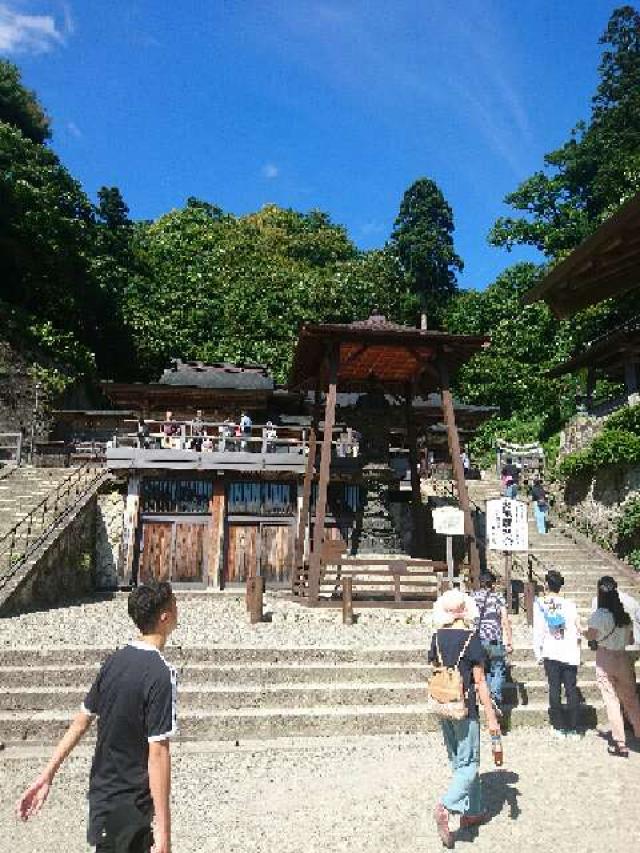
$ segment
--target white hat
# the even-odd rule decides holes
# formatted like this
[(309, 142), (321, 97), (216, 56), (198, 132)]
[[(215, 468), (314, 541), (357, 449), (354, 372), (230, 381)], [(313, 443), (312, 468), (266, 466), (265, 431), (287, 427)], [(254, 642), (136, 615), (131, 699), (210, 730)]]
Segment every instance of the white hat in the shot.
[(448, 626), (457, 620), (462, 620), (471, 626), (478, 615), (478, 610), (475, 601), (468, 595), (457, 589), (450, 589), (443, 593), (437, 600), (434, 605), (433, 612), (433, 624), (436, 629)]

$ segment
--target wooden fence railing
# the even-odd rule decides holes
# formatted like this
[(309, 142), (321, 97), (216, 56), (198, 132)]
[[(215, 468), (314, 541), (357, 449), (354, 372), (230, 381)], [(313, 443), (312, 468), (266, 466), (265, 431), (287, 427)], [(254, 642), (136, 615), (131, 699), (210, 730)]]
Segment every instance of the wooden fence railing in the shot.
[(22, 437), (21, 433), (0, 433), (0, 465), (13, 464), (20, 465), (22, 453)]

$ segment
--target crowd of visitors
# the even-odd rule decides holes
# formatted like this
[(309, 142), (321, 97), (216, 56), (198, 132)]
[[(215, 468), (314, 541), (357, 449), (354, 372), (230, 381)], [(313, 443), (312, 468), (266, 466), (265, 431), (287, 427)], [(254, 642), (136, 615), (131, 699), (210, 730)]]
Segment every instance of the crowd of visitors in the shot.
[(141, 417), (138, 419), (136, 431), (137, 446), (142, 449), (157, 447), (172, 449), (192, 449), (199, 452), (216, 450), (220, 452), (261, 450), (263, 438), (267, 444), (267, 452), (275, 452), (278, 435), (277, 430), (272, 421), (268, 421), (253, 442), (253, 421), (247, 411), (242, 411), (238, 423), (227, 417), (222, 423), (204, 421), (202, 410), (197, 410), (195, 415), (190, 421), (175, 421), (172, 411), (167, 411), (165, 417), (158, 430), (152, 431), (151, 426), (156, 426), (158, 422), (148, 421)]
[[(21, 796), (16, 807), (19, 819), (27, 820), (37, 813), (46, 801), (59, 768), (97, 718), (97, 737), (89, 785), (88, 839), (98, 853), (169, 853), (171, 849), (170, 793), (171, 767), (169, 741), (177, 730), (175, 673), (161, 653), (177, 622), (176, 600), (168, 583), (153, 583), (136, 588), (128, 598), (128, 609), (141, 637), (115, 652), (104, 662), (78, 713), (44, 769)], [(491, 740), (495, 765), (502, 765), (501, 724), (503, 692), (512, 645), (511, 624), (503, 597), (496, 592), (496, 576), (488, 572), (481, 574), (480, 589), (470, 594), (450, 588), (436, 601), (433, 611), (433, 632), (427, 657), (433, 666), (428, 701), (438, 717), (453, 778), (434, 810), (436, 828), (444, 847), (452, 848), (456, 839), (450, 824), (452, 815), (460, 815), (460, 828), (478, 827), (489, 818), (483, 805), (480, 778), (480, 705)], [(640, 640), (640, 604), (629, 595), (619, 594), (614, 578), (600, 577), (593, 612), (586, 627), (581, 626), (576, 603), (562, 594), (564, 578), (553, 569), (546, 574), (544, 591), (535, 601), (533, 643), (535, 658), (544, 666), (549, 688), (549, 721), (560, 737), (580, 738), (580, 701), (577, 678), (582, 640), (596, 650), (596, 675), (611, 727), (610, 756), (629, 757), (623, 714), (627, 717), (636, 738), (640, 738), (640, 710), (629, 643)], [(560, 700), (564, 688), (566, 704)]]

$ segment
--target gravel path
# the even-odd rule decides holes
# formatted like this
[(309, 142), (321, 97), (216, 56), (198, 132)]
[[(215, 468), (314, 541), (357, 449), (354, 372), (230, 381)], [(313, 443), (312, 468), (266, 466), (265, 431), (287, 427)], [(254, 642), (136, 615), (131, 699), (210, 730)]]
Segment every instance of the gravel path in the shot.
[[(442, 744), (437, 734), (383, 738), (291, 740), (234, 746), (215, 744), (177, 744), (174, 753), (174, 853), (375, 853), (421, 851), (436, 853), (442, 849), (431, 821), (431, 810), (449, 777)], [(593, 732), (579, 742), (557, 742), (547, 731), (519, 730), (505, 739), (506, 767), (498, 771), (492, 767), (485, 734), (482, 770), (486, 802), (493, 819), (477, 833), (460, 833), (455, 849), (501, 853), (505, 851), (569, 853), (627, 853), (637, 844), (637, 819), (634, 806), (640, 794), (640, 754), (634, 753), (628, 761), (608, 757), (603, 740)], [(15, 853), (32, 853), (52, 849), (73, 853), (88, 850), (84, 841), (84, 796), (89, 766), (89, 752), (81, 747), (82, 752), (71, 758), (61, 772), (43, 812), (28, 825), (17, 824), (10, 808), (21, 789), (35, 775), (45, 755), (38, 751), (10, 750), (0, 753), (0, 846)]]
[[(308, 609), (273, 593), (265, 595), (265, 612), (270, 620), (254, 626), (249, 624), (243, 599), (234, 596), (204, 594), (179, 600), (179, 627), (170, 640), (172, 645), (189, 646), (239, 645), (289, 647), (313, 646), (342, 647), (425, 646), (430, 637), (431, 613), (426, 610), (402, 610), (370, 609), (357, 612), (357, 625), (348, 627), (342, 625), (340, 609)], [(127, 614), (125, 595), (108, 600), (103, 600), (0, 619), (0, 647), (21, 647), (39, 644), (46, 646), (94, 646), (111, 647), (121, 644), (137, 634)], [(521, 620), (514, 620), (514, 642), (524, 644), (529, 642), (530, 631)]]

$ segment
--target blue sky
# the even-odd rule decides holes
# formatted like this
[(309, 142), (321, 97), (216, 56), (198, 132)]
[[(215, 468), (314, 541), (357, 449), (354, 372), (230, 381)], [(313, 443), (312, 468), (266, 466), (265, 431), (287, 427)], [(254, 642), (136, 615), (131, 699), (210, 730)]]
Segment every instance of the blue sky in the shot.
[(510, 262), (533, 253), (507, 253), (489, 246), (485, 238), (495, 218), (507, 211), (501, 199), (542, 164), (543, 154), (564, 142), (576, 120), (588, 117), (590, 99), (597, 82), (598, 40), (616, 3), (601, 0), (205, 0), (0, 0), (0, 52), (20, 65), (26, 84), (37, 91), (53, 120), (53, 147), (92, 197), (102, 184), (119, 185), (135, 218), (151, 218), (183, 204), (188, 195), (196, 195), (239, 215), (271, 202), (301, 210), (320, 208), (345, 227), (363, 249), (385, 244), (405, 189), (419, 176), (435, 178), (455, 211), (456, 248), (465, 262), (462, 286), (484, 288)]

